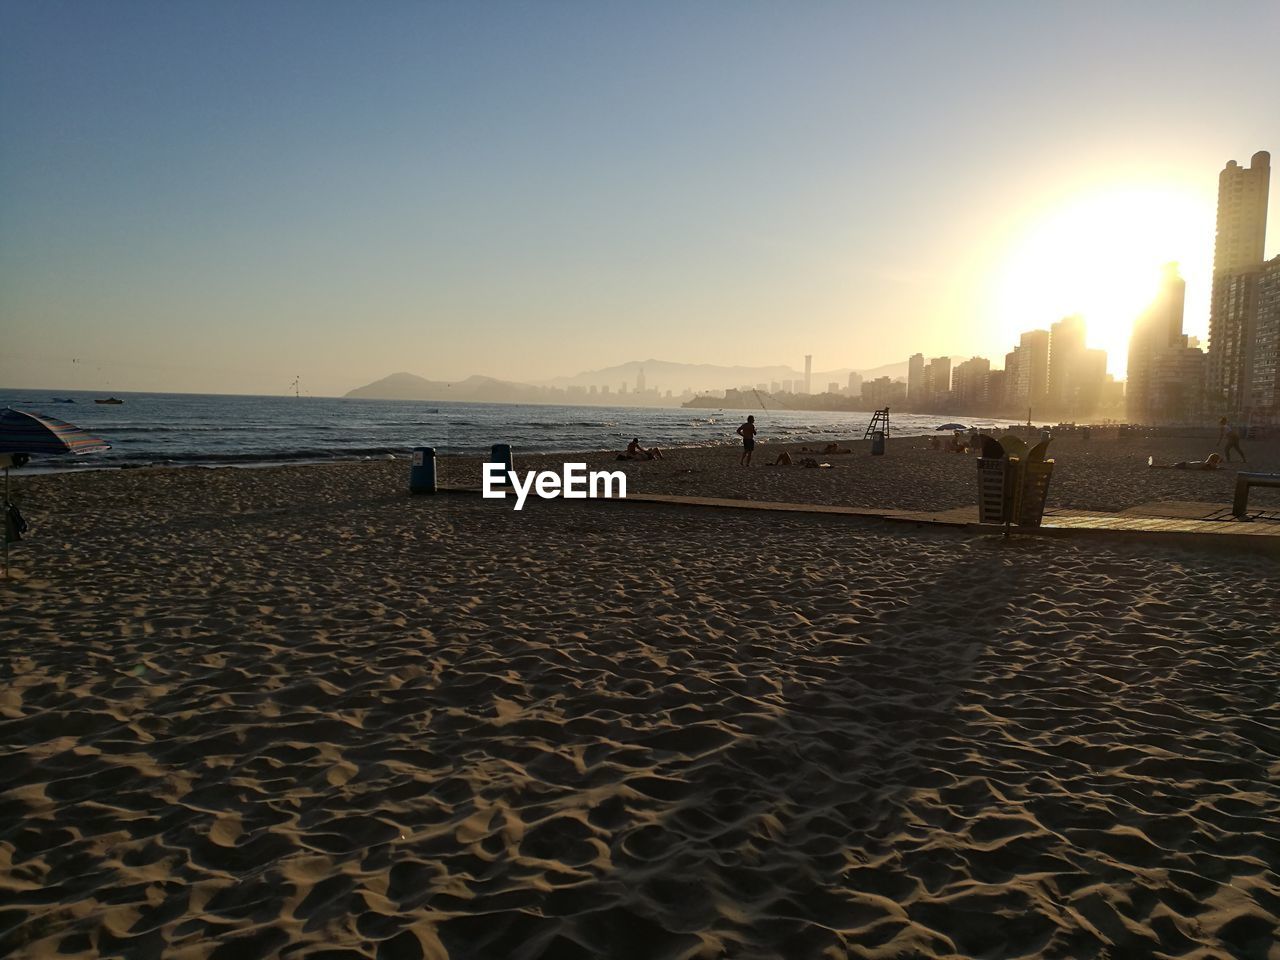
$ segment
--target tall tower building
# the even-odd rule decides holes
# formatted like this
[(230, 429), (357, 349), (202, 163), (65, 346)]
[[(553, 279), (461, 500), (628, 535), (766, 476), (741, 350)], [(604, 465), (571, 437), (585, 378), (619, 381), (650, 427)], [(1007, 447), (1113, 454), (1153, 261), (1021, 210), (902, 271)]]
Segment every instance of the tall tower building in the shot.
[(925, 366), (923, 356), (920, 352), (910, 357), (908, 363), (907, 397), (914, 405), (924, 400), (925, 387), (924, 372)]
[(636, 380), (636, 393), (644, 393), (646, 388), (646, 381), (643, 367), (641, 367), (638, 372)]
[(1072, 409), (1068, 412), (1075, 418), (1086, 418), (1094, 415), (1098, 411), (1107, 377), (1107, 352), (1100, 349), (1085, 349), (1078, 361), (1074, 381)]
[(927, 401), (933, 404), (940, 404), (946, 402), (949, 398), (951, 387), (951, 360), (949, 356), (936, 358), (930, 361), (925, 370), (925, 388), (927, 396)]
[(1018, 409), (1024, 406), (1026, 398), (1025, 393), (1020, 393), (1023, 387), (1023, 380), (1021, 374), (1021, 368), (1023, 361), (1021, 346), (1015, 345), (1014, 349), (1006, 354), (1005, 359), (1003, 392), (999, 398), (999, 402), (1012, 409)]
[(1248, 169), (1230, 161), (1219, 175), (1219, 183), (1213, 283), (1210, 308), (1208, 387), (1212, 401), (1221, 405), (1224, 411), (1238, 412), (1248, 405), (1253, 324), (1256, 311), (1256, 284), (1264, 253), (1271, 156), (1265, 150), (1253, 154)]
[(1241, 168), (1231, 160), (1220, 174), (1215, 245), (1214, 274), (1237, 273), (1259, 264), (1262, 260), (1265, 237), (1270, 167), (1270, 155), (1266, 150), (1253, 154), (1248, 168)]
[(1129, 346), (1125, 394), (1127, 417), (1135, 423), (1154, 423), (1171, 415), (1171, 411), (1164, 410), (1154, 390), (1153, 376), (1157, 368), (1170, 369), (1167, 359), (1170, 354), (1186, 349), (1186, 339), (1182, 332), (1185, 300), (1185, 281), (1181, 278), (1176, 262), (1165, 266), (1159, 291), (1149, 307), (1134, 323)]
[(952, 379), (952, 394), (957, 403), (967, 405), (966, 410), (972, 411), (986, 404), (988, 399), (988, 384), (990, 376), (990, 363), (988, 359), (976, 356), (961, 363), (954, 369)]
[(1258, 275), (1249, 404), (1252, 408), (1274, 417), (1280, 414), (1280, 255), (1263, 264)]
[(811, 393), (812, 355), (805, 355), (804, 389), (804, 393), (807, 395)]
[(1035, 411), (1044, 412), (1048, 397), (1048, 381), (1050, 333), (1044, 330), (1035, 330), (1022, 333), (1019, 345), (1017, 398)]
[(1075, 395), (1077, 391), (1081, 364), (1085, 349), (1085, 322), (1079, 315), (1064, 318), (1051, 325), (1049, 347), (1048, 393), (1051, 406), (1060, 412), (1075, 413)]

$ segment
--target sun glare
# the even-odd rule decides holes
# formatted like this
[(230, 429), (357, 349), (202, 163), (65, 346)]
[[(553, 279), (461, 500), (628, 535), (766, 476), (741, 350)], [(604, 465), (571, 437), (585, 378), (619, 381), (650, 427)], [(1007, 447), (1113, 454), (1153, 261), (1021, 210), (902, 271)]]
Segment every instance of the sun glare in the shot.
[(1203, 326), (1193, 304), (1207, 299), (1212, 253), (1213, 200), (1176, 188), (1118, 186), (1074, 196), (1022, 232), (1012, 245), (999, 276), (992, 312), (1006, 350), (1011, 349), (1023, 331), (1045, 328), (1065, 315), (1082, 314), (1086, 322), (1088, 346), (1108, 351), (1108, 370), (1119, 377), (1125, 372), (1129, 336), (1135, 319), (1153, 299), (1164, 264), (1175, 260), (1188, 284), (1188, 301), (1183, 331), (1201, 335)]

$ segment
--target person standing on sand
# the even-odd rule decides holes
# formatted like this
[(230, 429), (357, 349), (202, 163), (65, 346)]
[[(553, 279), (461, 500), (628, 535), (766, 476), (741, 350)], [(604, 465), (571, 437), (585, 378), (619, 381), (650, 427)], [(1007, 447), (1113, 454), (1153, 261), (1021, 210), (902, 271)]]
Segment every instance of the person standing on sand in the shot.
[(1247, 459), (1240, 444), (1240, 437), (1237, 428), (1233, 425), (1227, 425), (1225, 429), (1225, 441), (1224, 454), (1227, 462), (1231, 462), (1231, 453), (1233, 449), (1240, 454), (1241, 461), (1247, 463)]
[(740, 465), (749, 467), (755, 443), (756, 428), (753, 415), (749, 415), (746, 422), (734, 431), (743, 438), (744, 449), (740, 461)]

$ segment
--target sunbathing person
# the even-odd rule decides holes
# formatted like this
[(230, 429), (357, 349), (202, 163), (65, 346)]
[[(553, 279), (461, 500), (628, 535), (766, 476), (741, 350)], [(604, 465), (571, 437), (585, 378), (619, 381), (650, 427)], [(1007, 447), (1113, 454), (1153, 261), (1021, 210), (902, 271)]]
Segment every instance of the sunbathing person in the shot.
[(1221, 468), (1222, 456), (1216, 453), (1211, 453), (1204, 461), (1182, 461), (1171, 464), (1156, 464), (1153, 457), (1148, 458), (1148, 467), (1155, 469), (1217, 470)]
[(658, 460), (662, 459), (662, 454), (659, 448), (656, 447), (645, 450), (639, 443), (638, 438), (634, 438), (626, 448), (626, 459), (633, 459)]
[[(770, 465), (798, 465), (805, 468), (828, 468), (832, 465), (825, 463), (820, 463), (815, 459), (811, 457), (803, 457), (797, 462), (785, 451)], [(802, 451), (808, 448), (801, 448)]]

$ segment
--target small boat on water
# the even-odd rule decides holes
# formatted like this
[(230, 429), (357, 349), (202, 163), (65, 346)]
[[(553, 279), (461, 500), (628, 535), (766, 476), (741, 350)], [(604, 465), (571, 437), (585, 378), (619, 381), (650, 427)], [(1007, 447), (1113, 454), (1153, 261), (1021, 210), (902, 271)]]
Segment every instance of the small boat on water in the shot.
[(75, 399), (71, 398), (63, 398), (55, 397), (51, 398), (51, 402), (58, 403), (76, 403)]
[(119, 405), (124, 403), (124, 401), (114, 397), (103, 399), (95, 399), (93, 403), (101, 405)]

